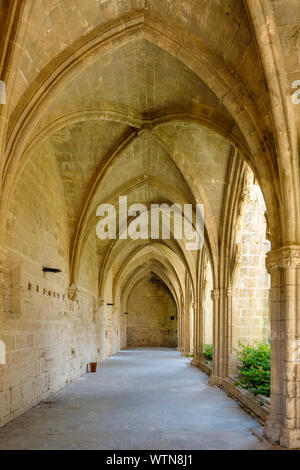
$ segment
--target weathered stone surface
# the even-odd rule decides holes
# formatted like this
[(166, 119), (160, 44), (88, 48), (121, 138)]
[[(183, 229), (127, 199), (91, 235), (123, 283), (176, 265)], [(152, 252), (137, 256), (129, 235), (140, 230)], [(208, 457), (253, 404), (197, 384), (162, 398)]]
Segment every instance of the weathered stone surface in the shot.
[[(175, 346), (186, 356), (193, 355), (193, 364), (203, 368), (202, 343), (212, 343), (214, 351), (210, 382), (222, 386), (235, 371), (234, 349), (240, 339), (243, 343), (270, 339), (272, 352), (270, 414), (266, 426), (266, 435), (288, 447), (299, 447), (300, 419), (299, 375), (300, 307), (300, 184), (299, 171), (300, 93), (300, 63), (299, 0), (162, 1), (158, 0), (48, 0), (0, 1), (0, 76), (6, 87), (6, 104), (0, 105), (0, 157), (1, 161), (0, 234), (0, 426), (86, 372), (89, 361), (101, 362), (129, 344)], [(151, 240), (124, 240), (125, 224), (115, 240), (99, 240), (96, 235), (96, 209), (100, 203), (112, 203), (119, 217), (118, 197), (128, 195), (128, 204), (139, 203), (149, 209), (152, 204), (205, 204), (204, 246), (200, 252), (186, 250), (185, 239)], [(249, 166), (255, 177), (255, 184), (249, 189)], [(153, 275), (160, 281), (160, 288), (148, 282)], [(55, 273), (43, 272), (43, 266), (60, 270)], [(256, 409), (258, 404), (247, 396), (247, 403)], [(148, 320), (152, 308), (158, 313)]]

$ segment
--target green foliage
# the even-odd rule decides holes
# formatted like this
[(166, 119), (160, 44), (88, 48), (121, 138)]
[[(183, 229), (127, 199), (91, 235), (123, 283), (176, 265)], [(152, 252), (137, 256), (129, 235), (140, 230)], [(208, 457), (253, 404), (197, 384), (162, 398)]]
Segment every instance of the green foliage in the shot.
[(246, 346), (240, 343), (239, 344), (239, 349), (236, 350), (237, 358), (242, 364), (238, 366), (239, 374), (239, 381), (235, 384), (242, 386), (242, 387), (251, 391), (256, 395), (261, 394), (270, 397), (270, 345), (261, 343), (254, 346)]
[(211, 361), (212, 361), (213, 357), (213, 345), (207, 344), (203, 344), (202, 347), (203, 345), (202, 353), (205, 359)]

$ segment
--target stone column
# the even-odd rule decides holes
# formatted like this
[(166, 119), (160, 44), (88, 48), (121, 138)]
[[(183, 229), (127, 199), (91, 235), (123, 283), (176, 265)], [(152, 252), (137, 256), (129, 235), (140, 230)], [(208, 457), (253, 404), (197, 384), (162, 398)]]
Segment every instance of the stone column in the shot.
[(185, 292), (183, 309), (182, 314), (183, 312), (183, 320), (182, 324), (183, 330), (183, 355), (187, 357), (190, 353), (190, 313), (192, 298), (191, 299), (190, 285), (190, 281), (187, 275), (185, 283)]
[(218, 288), (211, 291), (211, 297), (213, 301), (213, 354), (212, 373), (208, 382), (212, 385), (217, 385), (221, 384), (222, 376), (220, 369), (220, 358), (221, 352), (220, 345), (221, 343), (220, 336), (222, 333), (222, 322), (220, 322), (220, 310), (219, 306), (220, 300), (220, 291)]
[(194, 301), (193, 305), (194, 311), (194, 320), (193, 327), (194, 325), (193, 345), (193, 349), (192, 354), (193, 352), (193, 358), (191, 364), (191, 365), (196, 366), (198, 366), (199, 360), (199, 348), (200, 328), (199, 307), (199, 303), (195, 301)]
[(204, 321), (204, 311), (203, 300), (201, 300), (198, 304), (198, 332), (197, 351), (198, 363), (200, 363), (201, 362), (203, 358), (202, 354), (204, 341), (204, 326), (205, 328)]
[(0, 313), (4, 313), (5, 309), (6, 290), (7, 288), (5, 280), (5, 276), (7, 272), (7, 268), (6, 264), (7, 260), (7, 251), (4, 247), (0, 246)]
[(270, 439), (290, 448), (300, 448), (300, 246), (287, 246), (268, 252), (266, 264), (268, 271), (271, 275), (271, 412), (265, 427), (265, 436)]
[(232, 350), (233, 346), (232, 339), (232, 330), (233, 326), (232, 321), (232, 296), (233, 294), (231, 285), (226, 290), (226, 299), (227, 303), (226, 306), (227, 312), (226, 312), (225, 335), (225, 372), (224, 370), (226, 376), (236, 373), (236, 360), (233, 355)]
[(184, 310), (184, 306), (182, 306), (181, 312), (180, 323), (181, 327), (180, 338), (180, 350), (183, 355), (184, 349), (184, 329), (185, 331), (184, 324), (184, 317), (185, 319)]
[(190, 352), (190, 312), (189, 297), (188, 295), (186, 300), (184, 312), (184, 335), (183, 354), (184, 356), (188, 356)]
[(180, 311), (178, 313), (178, 341), (177, 350), (181, 352), (183, 352), (183, 306), (181, 301)]
[(181, 351), (181, 311), (178, 311), (177, 314), (177, 351)]

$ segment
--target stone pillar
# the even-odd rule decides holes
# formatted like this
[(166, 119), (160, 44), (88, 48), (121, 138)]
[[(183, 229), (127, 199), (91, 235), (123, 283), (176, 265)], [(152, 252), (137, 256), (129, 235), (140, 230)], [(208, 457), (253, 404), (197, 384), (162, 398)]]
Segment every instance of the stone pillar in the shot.
[(200, 324), (199, 307), (199, 303), (195, 301), (193, 304), (194, 310), (194, 321), (193, 325), (194, 325), (193, 345), (193, 349), (192, 354), (193, 352), (193, 358), (191, 364), (191, 365), (196, 366), (198, 366), (199, 362), (199, 352), (200, 346), (199, 348), (200, 338)]
[(227, 310), (225, 328), (225, 355), (226, 359), (225, 366), (225, 375), (228, 376), (236, 372), (236, 360), (233, 354), (232, 349), (233, 345), (232, 344), (232, 331), (233, 327), (232, 320), (232, 296), (233, 294), (231, 285), (226, 290), (226, 308)]
[(183, 355), (187, 357), (190, 353), (191, 343), (191, 339), (190, 332), (191, 334), (190, 321), (190, 314), (192, 300), (191, 293), (191, 286), (189, 277), (187, 275), (185, 283), (185, 290), (184, 303), (182, 312), (183, 316), (183, 320), (182, 324), (183, 330)]
[(177, 350), (181, 352), (183, 351), (183, 312), (183, 308), (181, 304), (180, 310), (178, 313), (178, 341)]
[(187, 357), (190, 353), (190, 311), (189, 298), (186, 299), (186, 300), (184, 312), (184, 334), (183, 355)]
[(265, 436), (270, 439), (290, 448), (300, 448), (300, 246), (287, 246), (268, 252), (266, 264), (268, 271), (271, 275), (271, 412), (265, 427)]
[(180, 323), (181, 327), (180, 338), (180, 352), (183, 353), (184, 349), (184, 315), (184, 305), (181, 310)]
[(7, 251), (4, 247), (0, 246), (0, 313), (3, 313), (5, 310), (5, 305), (6, 293), (7, 285), (6, 287), (5, 277), (7, 270), (6, 261), (7, 263)]
[(222, 323), (220, 320), (220, 291), (218, 288), (211, 291), (211, 297), (213, 301), (213, 354), (212, 373), (208, 382), (212, 385), (217, 385), (221, 384), (222, 376), (220, 368), (221, 348), (220, 349), (221, 344), (221, 340), (220, 336), (222, 333)]
[(181, 311), (178, 311), (177, 314), (177, 351), (180, 351), (181, 349)]
[[(127, 312), (125, 315), (123, 312), (121, 319), (121, 336), (120, 341), (121, 339), (120, 349), (126, 349), (127, 345)], [(122, 309), (121, 307), (121, 311), (122, 313)]]

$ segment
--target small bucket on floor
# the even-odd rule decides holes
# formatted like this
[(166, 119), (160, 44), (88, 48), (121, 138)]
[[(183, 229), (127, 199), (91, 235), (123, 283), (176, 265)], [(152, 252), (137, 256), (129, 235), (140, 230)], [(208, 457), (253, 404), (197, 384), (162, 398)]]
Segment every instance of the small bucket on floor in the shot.
[(95, 373), (97, 369), (97, 362), (90, 362), (90, 372)]

